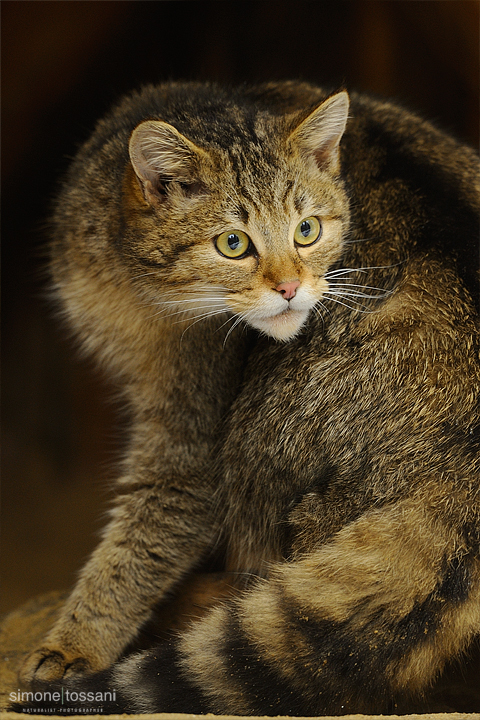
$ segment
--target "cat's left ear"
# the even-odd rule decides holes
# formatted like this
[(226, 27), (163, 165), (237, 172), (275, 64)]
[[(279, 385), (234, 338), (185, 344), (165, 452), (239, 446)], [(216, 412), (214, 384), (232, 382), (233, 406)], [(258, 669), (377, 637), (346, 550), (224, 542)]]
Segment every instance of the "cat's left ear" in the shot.
[(302, 154), (313, 158), (319, 168), (328, 170), (332, 172), (337, 172), (339, 168), (339, 144), (345, 130), (348, 117), (349, 103), (349, 96), (345, 90), (327, 99), (310, 114), (289, 136), (289, 141), (300, 150)]
[(139, 124), (132, 132), (129, 144), (129, 155), (134, 170), (141, 185), (145, 199), (151, 203), (162, 199), (165, 194), (165, 185), (172, 181), (191, 187), (198, 179), (198, 171), (199, 167), (206, 157), (206, 153), (169, 124), (162, 121), (148, 120)]

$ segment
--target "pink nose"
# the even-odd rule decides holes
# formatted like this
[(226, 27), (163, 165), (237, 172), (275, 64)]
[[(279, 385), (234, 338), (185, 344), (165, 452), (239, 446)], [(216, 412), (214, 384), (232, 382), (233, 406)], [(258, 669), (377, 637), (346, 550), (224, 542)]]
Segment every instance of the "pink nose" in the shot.
[(296, 289), (300, 286), (300, 280), (295, 280), (293, 281), (280, 283), (275, 289), (282, 294), (282, 295), (286, 300), (290, 300), (294, 297), (296, 293)]

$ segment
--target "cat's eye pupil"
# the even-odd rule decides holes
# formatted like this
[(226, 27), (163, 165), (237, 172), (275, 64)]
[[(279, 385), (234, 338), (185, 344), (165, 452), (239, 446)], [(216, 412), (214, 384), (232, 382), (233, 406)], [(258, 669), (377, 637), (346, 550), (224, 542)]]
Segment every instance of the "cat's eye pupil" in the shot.
[(235, 250), (239, 247), (240, 243), (240, 239), (238, 235), (234, 234), (230, 234), (232, 235), (229, 235), (227, 241), (229, 246), (231, 250)]
[(300, 231), (301, 233), (304, 237), (308, 237), (311, 231), (311, 226), (309, 222), (307, 221), (303, 221), (301, 225)]

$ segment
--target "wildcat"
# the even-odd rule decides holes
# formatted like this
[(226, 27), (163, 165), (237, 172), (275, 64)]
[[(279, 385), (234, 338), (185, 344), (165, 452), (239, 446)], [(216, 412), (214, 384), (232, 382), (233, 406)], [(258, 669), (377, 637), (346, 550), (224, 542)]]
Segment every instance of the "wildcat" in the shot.
[[(478, 161), (473, 151), (396, 105), (343, 91), (330, 94), (305, 83), (285, 82), (230, 89), (208, 84), (176, 83), (147, 87), (122, 100), (98, 126), (73, 163), (56, 204), (51, 265), (55, 288), (72, 329), (118, 384), (131, 411), (131, 434), (110, 522), (49, 636), (26, 660), (20, 676), (27, 682), (63, 682), (76, 689), (115, 687), (116, 701), (104, 708), (111, 712), (198, 712), (305, 715), (395, 711), (404, 699), (420, 697), (449, 659), (459, 656), (480, 631), (480, 578), (478, 276), (474, 264), (478, 243)], [(147, 620), (154, 605), (217, 548), (224, 548), (226, 568), (252, 578), (243, 593), (220, 605), (170, 642), (114, 663)]]

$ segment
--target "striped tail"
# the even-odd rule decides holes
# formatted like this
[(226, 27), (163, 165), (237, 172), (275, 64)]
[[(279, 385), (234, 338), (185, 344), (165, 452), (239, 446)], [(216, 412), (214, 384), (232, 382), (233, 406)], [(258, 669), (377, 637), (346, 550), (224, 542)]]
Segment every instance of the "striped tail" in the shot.
[(292, 562), (277, 564), (268, 580), (259, 580), (252, 589), (216, 608), (171, 643), (127, 658), (100, 675), (73, 679), (66, 684), (79, 692), (115, 689), (115, 702), (105, 705), (105, 713), (180, 712), (280, 715), (307, 715), (396, 712), (405, 699), (421, 697), (449, 659), (458, 656), (480, 630), (480, 562), (478, 556), (478, 533), (472, 525), (463, 527), (462, 536), (437, 515), (427, 513), (421, 500), (410, 499), (383, 509), (371, 511), (339, 532), (331, 542)]

